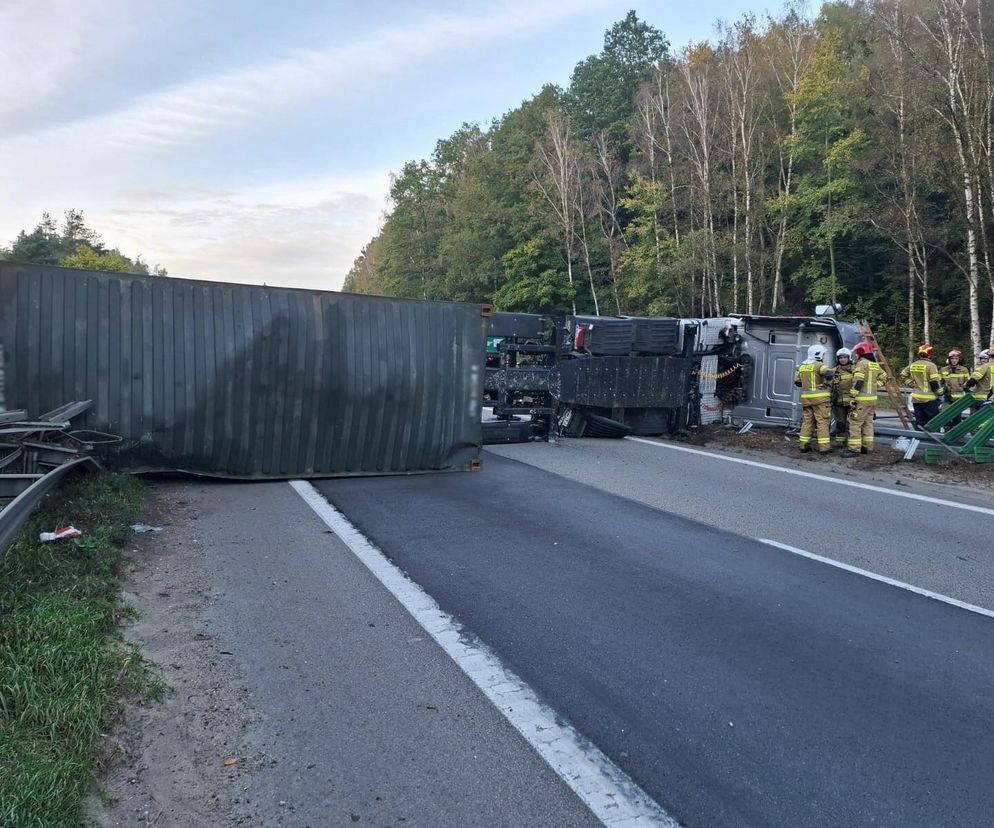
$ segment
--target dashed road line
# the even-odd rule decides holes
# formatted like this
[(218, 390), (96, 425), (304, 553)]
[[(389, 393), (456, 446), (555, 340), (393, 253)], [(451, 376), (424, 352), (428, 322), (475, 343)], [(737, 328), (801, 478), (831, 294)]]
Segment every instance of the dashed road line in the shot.
[(819, 562), (893, 586), (972, 612), (989, 617), (994, 619), (994, 611), (961, 601), (957, 599), (856, 567), (785, 544), (770, 539), (756, 538), (760, 542), (792, 553)]

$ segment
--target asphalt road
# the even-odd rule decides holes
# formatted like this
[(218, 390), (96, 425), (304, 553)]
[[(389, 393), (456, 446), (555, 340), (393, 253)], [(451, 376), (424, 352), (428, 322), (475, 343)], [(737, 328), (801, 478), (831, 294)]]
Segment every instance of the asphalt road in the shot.
[[(409, 575), (669, 811), (688, 826), (989, 826), (994, 808), (994, 620), (770, 547), (753, 539), (759, 535), (819, 552), (830, 531), (841, 549), (882, 548), (856, 564), (906, 580), (989, 605), (990, 517), (851, 489), (770, 472), (745, 476), (717, 460), (688, 463), (688, 455), (641, 467), (658, 449), (640, 444), (581, 442), (608, 453), (559, 475), (488, 453), (483, 473), (319, 482), (317, 488)], [(968, 575), (946, 576), (952, 559), (926, 560), (948, 538), (980, 558)], [(604, 490), (631, 486), (635, 499)]]
[[(770, 539), (994, 610), (994, 516), (788, 474), (670, 448), (671, 444), (651, 445), (630, 440), (564, 440), (556, 444), (540, 443), (493, 447), (493, 452), (640, 502), (748, 537)], [(891, 491), (925, 495), (994, 510), (994, 495), (987, 491), (924, 484), (901, 474), (901, 466), (888, 473), (861, 474), (856, 460), (849, 474), (821, 463), (788, 456), (771, 459), (784, 466), (837, 479), (866, 482)]]
[[(228, 745), (226, 754), (271, 757), (245, 777), (246, 786), (231, 806), (218, 801), (218, 823), (303, 828), (348, 825), (449, 827), (596, 826), (598, 821), (449, 658), (286, 483), (232, 484), (202, 482), (187, 496), (197, 503), (196, 545), (202, 547), (211, 607), (206, 626), (222, 653), (236, 665), (261, 720), (245, 733), (245, 743)], [(212, 688), (210, 692), (225, 698), (233, 694), (230, 688)], [(177, 826), (206, 824), (180, 821)]]

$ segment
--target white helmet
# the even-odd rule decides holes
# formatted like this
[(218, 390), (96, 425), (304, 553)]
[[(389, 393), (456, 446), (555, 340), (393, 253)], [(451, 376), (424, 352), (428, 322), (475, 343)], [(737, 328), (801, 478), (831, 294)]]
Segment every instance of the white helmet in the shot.
[(979, 353), (978, 358), (982, 360), (986, 360), (990, 359), (991, 354), (989, 349), (984, 349)]
[(823, 362), (826, 350), (822, 345), (815, 344), (808, 347), (807, 357), (809, 361)]
[(852, 359), (852, 353), (850, 349), (843, 347), (836, 351), (836, 358), (844, 357)]

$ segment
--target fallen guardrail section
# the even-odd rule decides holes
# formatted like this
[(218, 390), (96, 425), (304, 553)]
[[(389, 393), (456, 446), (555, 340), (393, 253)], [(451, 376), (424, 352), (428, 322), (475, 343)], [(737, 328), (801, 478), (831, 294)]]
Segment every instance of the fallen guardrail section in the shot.
[(96, 442), (112, 442), (118, 439), (110, 435), (72, 430), (71, 420), (90, 409), (91, 400), (67, 403), (36, 418), (30, 418), (25, 410), (0, 412), (0, 503), (4, 504), (0, 513), (0, 555), (4, 554), (30, 515), (46, 494), (71, 473), (99, 469), (99, 465), (89, 454)]

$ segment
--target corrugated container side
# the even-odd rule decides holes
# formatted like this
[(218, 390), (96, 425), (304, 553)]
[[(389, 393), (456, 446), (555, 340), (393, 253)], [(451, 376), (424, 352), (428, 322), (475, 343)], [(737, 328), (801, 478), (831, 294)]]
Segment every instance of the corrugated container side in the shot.
[(3, 349), (7, 404), (38, 414), (75, 399), (93, 399), (94, 405), (77, 426), (121, 435), (115, 461), (125, 468), (146, 470), (173, 469), (242, 478), (353, 475), (468, 469), (479, 455), (486, 323), (479, 306), (64, 269), (0, 261), (0, 345)]

